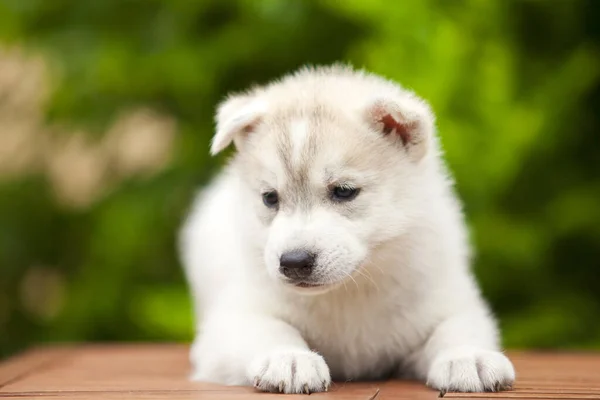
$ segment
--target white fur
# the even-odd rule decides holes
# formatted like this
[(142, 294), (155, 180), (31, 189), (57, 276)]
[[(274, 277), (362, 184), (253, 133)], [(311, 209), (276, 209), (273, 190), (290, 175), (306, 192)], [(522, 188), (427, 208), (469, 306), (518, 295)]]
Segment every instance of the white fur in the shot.
[(306, 141), (308, 134), (307, 132), (308, 128), (307, 121), (304, 119), (297, 119), (291, 123), (290, 128), (290, 134), (292, 141), (292, 156), (294, 161), (298, 160), (301, 156), (303, 150), (306, 145)]
[[(182, 256), (197, 312), (198, 334), (191, 351), (193, 379), (232, 385), (253, 385), (261, 390), (297, 393), (327, 390), (332, 377), (339, 380), (381, 378), (385, 373), (420, 379), (442, 391), (472, 391), (497, 390), (512, 385), (515, 375), (511, 363), (499, 350), (498, 331), (469, 269), (469, 248), (465, 225), (433, 129), (433, 117), (427, 105), (411, 93), (382, 78), (340, 67), (305, 69), (269, 85), (227, 99), (220, 109), (228, 112), (217, 117), (218, 130), (212, 150), (216, 153), (235, 140), (239, 150), (231, 163), (197, 199), (183, 229), (181, 239)], [(288, 284), (279, 271), (279, 258), (283, 252), (306, 247), (319, 254), (314, 268), (324, 286), (316, 288), (298, 288)], [(291, 163), (307, 162), (303, 195), (292, 196), (298, 188), (292, 185), (277, 143), (285, 135), (291, 135)], [(389, 108), (396, 120), (412, 121), (411, 142), (404, 145), (393, 135), (383, 135), (376, 117)], [(333, 183), (361, 187), (361, 192), (350, 204), (338, 205), (326, 199), (326, 188)], [(280, 191), (280, 211), (270, 210), (262, 204), (261, 193), (272, 188)], [(235, 119), (249, 114), (261, 117), (241, 119), (255, 123), (251, 133), (242, 132)], [(318, 144), (316, 153), (300, 150), (309, 144), (308, 134)], [(330, 108), (322, 119), (314, 109), (315, 104)]]

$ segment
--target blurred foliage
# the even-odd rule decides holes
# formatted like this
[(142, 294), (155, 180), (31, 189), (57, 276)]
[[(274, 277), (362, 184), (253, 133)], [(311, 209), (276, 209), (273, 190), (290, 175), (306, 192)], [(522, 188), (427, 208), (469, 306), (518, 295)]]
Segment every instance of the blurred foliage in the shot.
[[(40, 104), (38, 135), (31, 134), (41, 156), (30, 157), (31, 168), (4, 175), (0, 159), (0, 357), (39, 342), (69, 340), (190, 340), (193, 332), (190, 304), (176, 251), (176, 232), (193, 193), (209, 179), (224, 159), (207, 157), (215, 104), (228, 92), (272, 79), (306, 63), (318, 64), (344, 60), (394, 79), (428, 99), (437, 113), (439, 130), (471, 227), (476, 251), (475, 270), (485, 293), (500, 318), (507, 347), (600, 348), (600, 120), (600, 2), (591, 1), (439, 0), (396, 2), (383, 1), (163, 0), (1, 0), (0, 5), (0, 48), (9, 49), (0, 55), (0, 85), (4, 73), (1, 60), (15, 48), (24, 60), (42, 58), (48, 94)], [(149, 172), (121, 173), (106, 144), (120, 117), (143, 107), (176, 122), (175, 135), (169, 140), (169, 158)], [(95, 171), (93, 165), (102, 166), (95, 182), (105, 182), (82, 202), (66, 202), (60, 188), (83, 171)], [(21, 115), (22, 121), (31, 121), (34, 108), (20, 107), (21, 113), (1, 111), (20, 90), (0, 92), (0, 139), (14, 133), (1, 117)], [(68, 156), (54, 156), (69, 139), (76, 144)], [(26, 72), (20, 84), (38, 88)]]

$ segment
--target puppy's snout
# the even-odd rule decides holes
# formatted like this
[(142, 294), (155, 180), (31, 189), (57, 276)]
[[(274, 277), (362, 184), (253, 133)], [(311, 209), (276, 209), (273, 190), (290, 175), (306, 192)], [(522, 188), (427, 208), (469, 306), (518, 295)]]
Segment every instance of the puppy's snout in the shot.
[(304, 250), (292, 250), (294, 251), (287, 252), (282, 255), (280, 259), (280, 272), (285, 276), (293, 280), (297, 280), (309, 277), (312, 273), (314, 264), (316, 258), (314, 254)]

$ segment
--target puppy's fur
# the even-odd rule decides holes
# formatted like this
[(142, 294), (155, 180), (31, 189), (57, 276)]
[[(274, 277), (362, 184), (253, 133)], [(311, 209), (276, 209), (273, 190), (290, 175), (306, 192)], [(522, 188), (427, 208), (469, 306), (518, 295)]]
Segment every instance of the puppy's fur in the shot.
[[(230, 163), (196, 201), (181, 233), (182, 257), (193, 295), (198, 321), (198, 335), (191, 352), (194, 379), (232, 385), (253, 385), (261, 390), (291, 393), (326, 391), (332, 379), (349, 380), (403, 377), (419, 379), (442, 391), (488, 391), (510, 387), (515, 375), (511, 363), (499, 350), (497, 328), (469, 269), (469, 247), (464, 221), (434, 130), (434, 118), (428, 106), (413, 94), (380, 77), (341, 66), (303, 69), (271, 84), (228, 97), (219, 107), (211, 152), (215, 155), (233, 142), (238, 150)], [(281, 256), (299, 250), (314, 256), (309, 275), (287, 276)], [(352, 199), (335, 198), (338, 188), (354, 193)], [(274, 204), (265, 203), (263, 196), (276, 194)]]

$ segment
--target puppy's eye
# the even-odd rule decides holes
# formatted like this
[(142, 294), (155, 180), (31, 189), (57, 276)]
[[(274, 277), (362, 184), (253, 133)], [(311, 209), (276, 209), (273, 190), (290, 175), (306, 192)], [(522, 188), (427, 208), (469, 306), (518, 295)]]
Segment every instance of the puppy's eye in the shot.
[(342, 202), (343, 201), (349, 201), (354, 199), (359, 193), (360, 189), (347, 186), (337, 186), (333, 188), (331, 195), (333, 200)]
[(263, 201), (266, 206), (270, 208), (276, 207), (278, 204), (279, 200), (277, 191), (272, 191), (266, 192), (262, 194)]

